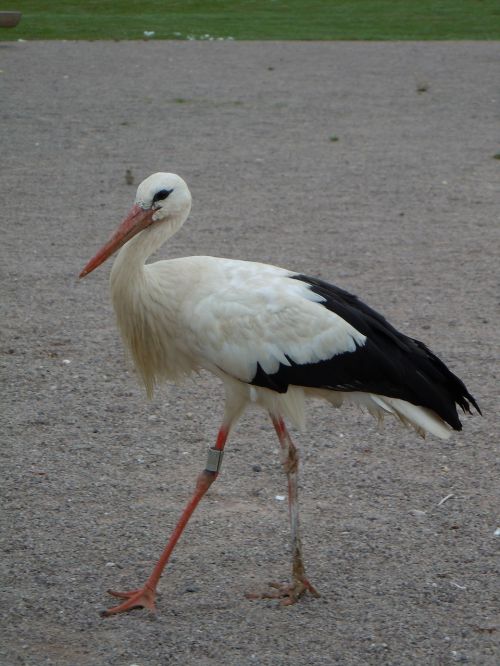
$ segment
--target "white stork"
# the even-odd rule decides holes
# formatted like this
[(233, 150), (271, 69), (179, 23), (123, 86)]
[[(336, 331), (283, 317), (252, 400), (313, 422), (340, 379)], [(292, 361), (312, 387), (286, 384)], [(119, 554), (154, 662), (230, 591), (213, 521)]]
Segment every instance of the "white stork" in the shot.
[(277, 586), (267, 594), (247, 596), (281, 598), (283, 604), (292, 604), (306, 591), (319, 596), (305, 575), (299, 530), (297, 490), (298, 455), (285, 425), (286, 418), (299, 427), (304, 423), (305, 397), (321, 397), (337, 407), (348, 402), (365, 407), (380, 420), (390, 413), (422, 435), (429, 433), (445, 439), (461, 426), (456, 407), (470, 413), (470, 404), (480, 413), (477, 403), (461, 381), (424, 344), (397, 331), (384, 318), (353, 295), (326, 282), (271, 265), (206, 256), (186, 257), (145, 264), (146, 259), (183, 225), (191, 209), (191, 196), (185, 181), (172, 173), (155, 173), (139, 184), (134, 206), (108, 242), (86, 265), (79, 277), (87, 275), (121, 247), (111, 272), (111, 292), (119, 328), (149, 395), (161, 380), (179, 380), (202, 368), (214, 373), (224, 384), (226, 398), (224, 415), (215, 446), (209, 449), (207, 465), (197, 479), (195, 491), (184, 510), (160, 558), (143, 587), (129, 592), (108, 592), (124, 601), (103, 613), (109, 615), (140, 607), (155, 608), (156, 588), (162, 572), (177, 541), (196, 506), (219, 473), (223, 450), (230, 430), (249, 403), (256, 403), (268, 411), (280, 442), (284, 468), (287, 473), (293, 560), (291, 584)]

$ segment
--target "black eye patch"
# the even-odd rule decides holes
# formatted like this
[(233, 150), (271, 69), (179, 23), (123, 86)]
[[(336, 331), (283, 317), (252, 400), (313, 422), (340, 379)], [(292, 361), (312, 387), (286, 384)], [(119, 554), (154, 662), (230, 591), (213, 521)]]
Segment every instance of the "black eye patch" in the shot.
[(153, 198), (152, 203), (153, 205), (157, 202), (165, 199), (171, 194), (173, 190), (163, 189), (157, 192), (156, 192)]

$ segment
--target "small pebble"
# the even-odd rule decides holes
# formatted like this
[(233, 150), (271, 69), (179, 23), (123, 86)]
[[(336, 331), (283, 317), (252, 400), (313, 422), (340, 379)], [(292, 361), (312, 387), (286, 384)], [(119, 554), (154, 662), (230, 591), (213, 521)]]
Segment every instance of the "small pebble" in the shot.
[(255, 472), (261, 472), (262, 469), (260, 465), (259, 464), (256, 464), (252, 465), (252, 470)]

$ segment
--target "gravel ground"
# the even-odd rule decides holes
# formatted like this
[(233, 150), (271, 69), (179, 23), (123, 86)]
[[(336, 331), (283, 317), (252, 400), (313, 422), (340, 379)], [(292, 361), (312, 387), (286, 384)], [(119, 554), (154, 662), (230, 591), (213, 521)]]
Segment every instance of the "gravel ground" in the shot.
[[(35, 42), (0, 44), (2, 239), (2, 353), (4, 436), (2, 467), (2, 665), (314, 665), (499, 664), (499, 591), (499, 458), (494, 410), (498, 224), (499, 129), (498, 43), (365, 43)], [(464, 417), (464, 430), (447, 442), (421, 438), (391, 422), (380, 434), (368, 415), (313, 403), (307, 433), (294, 434), (303, 456), (301, 498), (305, 554), (310, 578), (323, 595), (288, 608), (244, 599), (243, 592), (289, 575), (287, 504), (274, 498), (286, 490), (274, 435), (263, 413), (246, 414), (230, 441), (223, 472), (194, 516), (162, 581), (157, 615), (142, 610), (103, 620), (98, 611), (110, 602), (105, 589), (137, 587), (149, 571), (192, 488), (222, 416), (221, 386), (207, 374), (181, 387), (164, 386), (149, 403), (124, 355), (112, 315), (107, 281), (110, 262), (80, 283), (75, 276), (129, 208), (135, 193), (135, 184), (156, 170), (176, 171), (187, 179), (195, 199), (191, 219), (163, 252), (164, 256), (211, 254), (270, 262), (327, 279), (358, 294), (400, 328), (430, 345), (464, 380), (483, 408), (484, 417)]]

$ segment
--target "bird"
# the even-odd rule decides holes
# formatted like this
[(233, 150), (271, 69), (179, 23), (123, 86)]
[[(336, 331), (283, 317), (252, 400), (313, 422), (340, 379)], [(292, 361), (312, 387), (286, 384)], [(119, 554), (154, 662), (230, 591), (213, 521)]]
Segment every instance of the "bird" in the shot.
[(423, 436), (430, 434), (445, 439), (463, 428), (456, 408), (472, 414), (471, 405), (481, 415), (480, 407), (463, 383), (424, 343), (400, 332), (381, 315), (351, 293), (325, 281), (276, 266), (256, 262), (206, 256), (174, 258), (146, 264), (147, 258), (180, 229), (190, 214), (192, 199), (187, 183), (177, 174), (163, 172), (150, 175), (138, 187), (134, 204), (110, 238), (84, 267), (79, 277), (88, 275), (119, 249), (110, 274), (111, 297), (119, 330), (149, 397), (163, 380), (177, 382), (203, 369), (210, 372), (222, 381), (225, 397), (223, 417), (214, 445), (208, 448), (206, 465), (196, 479), (195, 487), (155, 567), (142, 587), (123, 592), (107, 591), (121, 602), (102, 612), (105, 617), (140, 607), (154, 611), (157, 586), (170, 555), (197, 505), (220, 473), (224, 449), (229, 433), (247, 406), (254, 404), (267, 411), (279, 441), (282, 464), (287, 477), (293, 575), (288, 583), (273, 583), (266, 592), (248, 594), (249, 599), (276, 598), (284, 605), (294, 604), (304, 595), (320, 596), (306, 575), (299, 521), (298, 490), (299, 455), (285, 423), (304, 428), (307, 398), (321, 398), (335, 407), (352, 403), (368, 410), (379, 421), (393, 415)]

